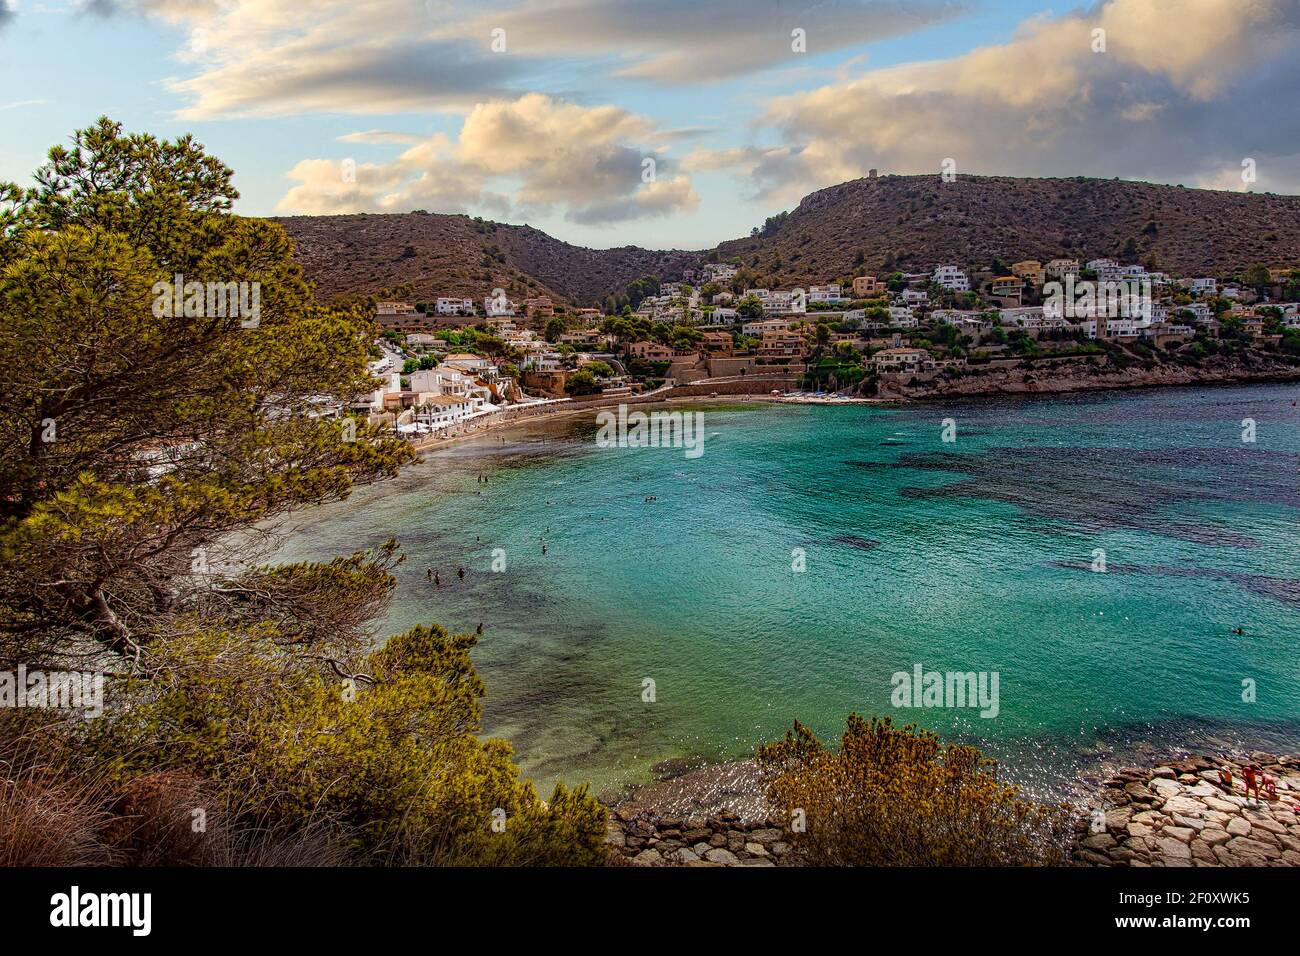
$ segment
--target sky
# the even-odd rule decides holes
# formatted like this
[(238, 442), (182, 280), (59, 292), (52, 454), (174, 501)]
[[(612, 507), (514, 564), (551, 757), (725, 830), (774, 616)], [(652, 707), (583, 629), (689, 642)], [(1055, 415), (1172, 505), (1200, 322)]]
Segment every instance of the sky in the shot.
[(0, 0), (0, 179), (26, 184), (49, 148), (102, 115), (165, 138), (189, 132), (236, 171), (237, 211), (250, 216), (360, 212), (457, 212), (536, 227), (571, 243), (595, 247), (703, 248), (742, 235), (813, 190), (862, 176), (874, 167), (885, 173), (1112, 177), (1220, 189), (1300, 193), (1300, 0), (1108, 0), (1091, 6), (1040, 0), (646, 0)]

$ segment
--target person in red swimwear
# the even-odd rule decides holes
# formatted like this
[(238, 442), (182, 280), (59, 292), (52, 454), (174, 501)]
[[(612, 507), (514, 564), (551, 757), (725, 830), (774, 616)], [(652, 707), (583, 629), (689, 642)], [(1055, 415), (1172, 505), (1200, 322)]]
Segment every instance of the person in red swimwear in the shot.
[(1257, 768), (1252, 764), (1248, 764), (1242, 769), (1246, 795), (1248, 800), (1253, 789), (1257, 802), (1259, 799), (1259, 782), (1257, 776)]

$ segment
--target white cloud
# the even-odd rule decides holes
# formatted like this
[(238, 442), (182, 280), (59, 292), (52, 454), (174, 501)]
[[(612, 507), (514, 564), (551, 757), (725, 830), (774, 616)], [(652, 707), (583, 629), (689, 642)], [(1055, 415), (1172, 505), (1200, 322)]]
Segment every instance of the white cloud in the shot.
[[(692, 210), (699, 202), (688, 177), (679, 173), (664, 149), (663, 137), (648, 120), (614, 107), (584, 107), (532, 92), (514, 100), (481, 103), (468, 114), (456, 141), (440, 133), (412, 145), (389, 163), (356, 163), (354, 182), (344, 177), (344, 166), (337, 160), (310, 159), (298, 163), (288, 175), (297, 182), (277, 205), (280, 212), (321, 214), (362, 211), (407, 211), (416, 207), (445, 212), (489, 211), (495, 215), (524, 215), (558, 209), (572, 222), (601, 225)], [(655, 177), (648, 183), (643, 176), (647, 156), (655, 161)], [(354, 134), (350, 141), (367, 141), (372, 134)]]
[[(958, 0), (808, 0), (762, 4), (747, 0), (533, 0), (509, 9), (496, 10), (477, 19), (468, 34), (487, 38), (492, 27), (504, 28), (510, 48), (530, 55), (551, 57), (614, 56), (619, 60), (618, 73), (667, 85), (682, 85), (758, 72), (773, 67), (800, 66), (806, 57), (896, 37), (947, 20), (963, 11), (967, 4)], [(792, 30), (803, 30), (807, 54), (793, 51)]]
[(243, 0), (239, 3), (218, 3), (205, 0), (123, 0), (136, 12), (150, 13), (189, 28), (189, 46), (176, 57), (195, 72), (169, 82), (169, 87), (189, 99), (181, 118), (206, 119), (234, 116), (275, 116), (306, 112), (383, 113), (437, 109), (466, 109), (483, 99), (514, 94), (513, 81), (533, 67), (525, 56), (493, 54), (482, 44), (455, 35), (449, 26), (465, 18), (453, 5), (413, 0), (316, 0), (309, 4), (276, 0)]
[(412, 145), (421, 141), (422, 137), (412, 134), (393, 131), (375, 129), (373, 130), (352, 132), (338, 137), (340, 142), (359, 143), (375, 145), (390, 144), (399, 144)]
[[(681, 85), (780, 68), (805, 68), (810, 57), (902, 35), (951, 18), (963, 10), (965, 0), (789, 0), (765, 8), (747, 0), (519, 0), (494, 4), (470, 0), (313, 0), (312, 4), (286, 0), (80, 0), (84, 8), (100, 15), (146, 14), (189, 29), (188, 43), (177, 57), (194, 71), (170, 82), (170, 88), (188, 98), (182, 118), (205, 119), (229, 116), (274, 116), (309, 111), (379, 114), (434, 109), (464, 110), (483, 100), (513, 96), (535, 87), (557, 65), (580, 66), (664, 85)], [(805, 32), (807, 55), (793, 52), (791, 30)], [(505, 52), (493, 52), (495, 30), (504, 30)]]
[[(1223, 169), (1238, 169), (1241, 156), (1280, 157), (1295, 153), (1300, 132), (1285, 113), (1300, 79), (1300, 0), (1111, 0), (1092, 10), (1030, 19), (1004, 44), (980, 48), (952, 59), (894, 66), (770, 101), (759, 125), (779, 135), (784, 149), (752, 149), (734, 154), (734, 163), (761, 196), (790, 200), (819, 187), (864, 175), (868, 168), (907, 173), (938, 171), (944, 158), (952, 157), (961, 171), (1023, 175), (1095, 175), (1182, 182), (1215, 181)], [(1281, 162), (1260, 163), (1274, 178), (1261, 174), (1257, 188), (1282, 190), (1296, 179)], [(724, 152), (690, 157), (687, 165), (726, 163)], [(1093, 52), (1093, 29), (1105, 29), (1106, 52)]]

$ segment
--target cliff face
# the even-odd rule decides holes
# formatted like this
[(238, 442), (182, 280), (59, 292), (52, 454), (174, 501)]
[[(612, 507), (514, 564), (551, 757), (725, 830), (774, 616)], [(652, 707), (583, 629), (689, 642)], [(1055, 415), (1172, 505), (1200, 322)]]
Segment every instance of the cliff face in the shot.
[(1043, 394), (1112, 389), (1275, 381), (1300, 381), (1300, 367), (1282, 362), (1271, 356), (1253, 352), (1231, 360), (1219, 358), (1206, 360), (1201, 366), (1158, 364), (1148, 368), (1137, 364), (1122, 369), (1101, 358), (1091, 363), (1084, 359), (1056, 363), (1049, 367), (968, 367), (963, 374), (944, 377), (914, 386), (882, 386), (880, 396), (919, 399), (967, 395), (1002, 394)]

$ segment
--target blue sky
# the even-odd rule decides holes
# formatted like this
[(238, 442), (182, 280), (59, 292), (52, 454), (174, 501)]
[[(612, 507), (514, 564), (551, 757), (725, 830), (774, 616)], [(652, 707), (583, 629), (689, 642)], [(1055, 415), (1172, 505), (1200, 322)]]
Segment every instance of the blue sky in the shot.
[(243, 214), (446, 211), (532, 224), (572, 243), (700, 248), (739, 235), (808, 192), (867, 172), (937, 173), (948, 157), (961, 173), (1121, 177), (1217, 188), (1296, 192), (1300, 184), (1300, 0), (1111, 0), (1091, 6), (1024, 0), (714, 0), (521, 0), (463, 3), (440, 0), (94, 0), (90, 2), (0, 0), (0, 178), (25, 183), (49, 147), (102, 114), (165, 137), (188, 131), (235, 169)]

